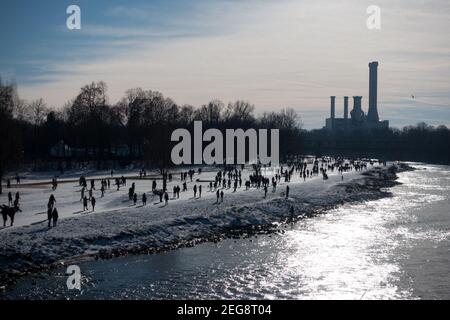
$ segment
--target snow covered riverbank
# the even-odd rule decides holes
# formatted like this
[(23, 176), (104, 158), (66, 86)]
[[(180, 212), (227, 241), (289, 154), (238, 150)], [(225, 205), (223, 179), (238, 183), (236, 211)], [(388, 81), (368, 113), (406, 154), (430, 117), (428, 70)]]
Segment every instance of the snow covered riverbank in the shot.
[[(151, 199), (146, 207), (132, 207), (126, 204), (126, 193), (104, 202), (104, 211), (94, 214), (73, 214), (70, 203), (79, 207), (78, 199), (67, 204), (72, 216), (68, 215), (60, 221), (57, 227), (49, 229), (43, 221), (38, 221), (12, 228), (2, 229), (0, 233), (0, 266), (1, 270), (0, 283), (5, 283), (15, 275), (19, 275), (27, 272), (43, 270), (54, 264), (85, 258), (106, 258), (129, 253), (157, 252), (209, 240), (217, 240), (224, 236), (250, 232), (260, 228), (267, 228), (276, 223), (290, 219), (290, 207), (294, 206), (295, 218), (317, 214), (331, 207), (347, 202), (368, 200), (388, 196), (389, 193), (381, 189), (395, 184), (397, 166), (375, 167), (365, 172), (351, 172), (344, 174), (344, 181), (336, 174), (331, 174), (329, 180), (315, 178), (305, 181), (297, 179), (289, 183), (291, 196), (287, 200), (280, 193), (286, 189), (283, 182), (275, 193), (269, 191), (267, 199), (263, 199), (263, 191), (252, 189), (248, 191), (241, 190), (235, 193), (227, 189), (223, 203), (215, 204), (215, 193), (205, 191), (201, 199), (193, 199), (186, 194), (182, 200), (172, 201), (166, 206), (162, 204), (153, 204)], [(123, 208), (111, 209), (122, 203)]]

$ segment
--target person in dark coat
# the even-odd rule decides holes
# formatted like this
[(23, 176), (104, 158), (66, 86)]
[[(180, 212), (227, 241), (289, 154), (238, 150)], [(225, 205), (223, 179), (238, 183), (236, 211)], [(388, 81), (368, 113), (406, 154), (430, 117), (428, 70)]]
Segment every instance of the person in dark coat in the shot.
[(49, 203), (53, 208), (56, 202), (56, 200), (53, 194), (51, 194), (51, 196), (49, 198)]
[(137, 201), (137, 195), (138, 194), (134, 193), (133, 198), (134, 205), (136, 205)]
[(92, 211), (95, 211), (96, 200), (94, 196), (93, 195), (91, 199)]
[(48, 206), (47, 214), (48, 220), (48, 226), (50, 229), (51, 225), (52, 215), (53, 207), (49, 201)]
[(13, 203), (12, 193), (10, 191), (8, 194), (8, 204), (10, 207)]
[(53, 226), (54, 227), (56, 227), (58, 218), (58, 212), (56, 208), (54, 208), (52, 212)]
[(142, 195), (142, 198), (143, 206), (146, 206), (147, 202), (147, 197), (145, 193)]
[(83, 211), (89, 210), (88, 209), (88, 199), (86, 195), (83, 199)]
[(289, 186), (286, 186), (286, 199), (290, 198), (289, 197), (289, 190), (290, 190)]
[(85, 189), (83, 186), (81, 190), (81, 194), (80, 201), (82, 201), (84, 199)]

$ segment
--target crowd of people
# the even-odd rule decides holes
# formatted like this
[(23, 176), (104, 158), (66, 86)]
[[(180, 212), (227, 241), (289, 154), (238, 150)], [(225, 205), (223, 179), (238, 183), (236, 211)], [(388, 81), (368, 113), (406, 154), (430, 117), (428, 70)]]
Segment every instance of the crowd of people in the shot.
[[(169, 195), (168, 184), (173, 181), (173, 173), (164, 172), (160, 178), (162, 182), (160, 186), (156, 178), (152, 178), (151, 193), (160, 200), (154, 204), (163, 203), (167, 206), (170, 200), (180, 199), (180, 193), (189, 192), (190, 185), (194, 199), (202, 198), (203, 187), (207, 187), (209, 192), (216, 195), (216, 204), (223, 203), (226, 190), (235, 193), (244, 186), (246, 191), (252, 188), (263, 191), (263, 198), (266, 200), (270, 186), (272, 193), (276, 193), (280, 184), (284, 182), (287, 186), (280, 194), (288, 199), (290, 191), (289, 183), (294, 176), (298, 176), (303, 181), (320, 175), (324, 180), (328, 180), (328, 173), (337, 171), (343, 181), (344, 173), (354, 170), (359, 171), (366, 169), (369, 164), (374, 165), (373, 161), (367, 160), (349, 160), (342, 158), (333, 158), (329, 157), (306, 159), (298, 156), (288, 159), (285, 165), (278, 168), (270, 168), (270, 173), (265, 166), (253, 164), (251, 172), (245, 179), (243, 172), (245, 166), (228, 166), (216, 172), (213, 179), (201, 179), (202, 169), (191, 169), (180, 172), (179, 184), (173, 184), (172, 191), (172, 199)], [(97, 200), (94, 194), (97, 180), (92, 178), (88, 180), (85, 176), (81, 176), (78, 181), (80, 188), (80, 199), (83, 213), (94, 212)], [(127, 186), (127, 178), (123, 176), (114, 178), (114, 171), (111, 169), (111, 177), (100, 179), (100, 197), (104, 198), (107, 190), (111, 190), (112, 180), (116, 186), (116, 191), (120, 191), (121, 186)], [(141, 199), (141, 206), (146, 206), (148, 197), (145, 190), (138, 193), (136, 183), (132, 182), (128, 190), (128, 200), (136, 207)], [(56, 199), (53, 193), (49, 197), (47, 206), (48, 228), (56, 227), (59, 215), (56, 206)], [(20, 212), (20, 193), (16, 192), (15, 196), (9, 191), (8, 196), (8, 206), (2, 205), (2, 212)], [(58, 184), (57, 176), (51, 180), (52, 191), (56, 191)], [(147, 178), (147, 173), (145, 169), (141, 169), (139, 173), (139, 179)], [(20, 184), (20, 178), (17, 174), (15, 183)], [(11, 187), (9, 178), (7, 180), (7, 188)], [(385, 161), (379, 161), (379, 164), (387, 165)], [(194, 182), (194, 177), (197, 173), (198, 177)], [(7, 222), (4, 213), (4, 224)]]

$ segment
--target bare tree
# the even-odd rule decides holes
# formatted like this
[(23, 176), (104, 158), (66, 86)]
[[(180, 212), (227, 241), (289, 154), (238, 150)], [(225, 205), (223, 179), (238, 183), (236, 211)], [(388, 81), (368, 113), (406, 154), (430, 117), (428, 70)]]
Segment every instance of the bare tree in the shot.
[(38, 126), (42, 125), (42, 124), (45, 120), (50, 110), (49, 109), (46, 104), (42, 98), (41, 98), (31, 102), (28, 107), (29, 111), (30, 122), (35, 125)]
[(18, 100), (15, 84), (5, 84), (4, 86), (0, 77), (0, 153), (0, 194), (2, 194), (2, 186), (1, 182), (5, 174), (17, 161), (20, 156), (20, 140), (18, 136), (18, 132), (13, 118), (14, 110)]
[(241, 124), (245, 123), (247, 124), (254, 123), (255, 119), (253, 114), (255, 109), (255, 106), (245, 101), (239, 100), (233, 103), (229, 103), (227, 108), (224, 112), (224, 121), (233, 122), (237, 124)]
[(203, 105), (200, 109), (195, 110), (194, 114), (194, 118), (195, 120), (199, 120), (211, 125), (212, 124), (217, 124), (220, 122), (221, 118), (221, 113), (224, 107), (224, 105), (222, 101), (218, 100), (211, 100), (207, 105)]

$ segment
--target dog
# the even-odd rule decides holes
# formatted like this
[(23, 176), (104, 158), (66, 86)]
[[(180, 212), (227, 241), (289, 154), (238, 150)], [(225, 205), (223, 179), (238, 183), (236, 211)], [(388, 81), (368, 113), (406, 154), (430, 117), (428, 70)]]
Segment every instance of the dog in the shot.
[(3, 226), (6, 227), (7, 218), (9, 217), (11, 221), (10, 226), (13, 226), (15, 214), (20, 211), (21, 213), (22, 211), (20, 208), (16, 207), (11, 207), (4, 205), (1, 206), (1, 211), (4, 223)]

